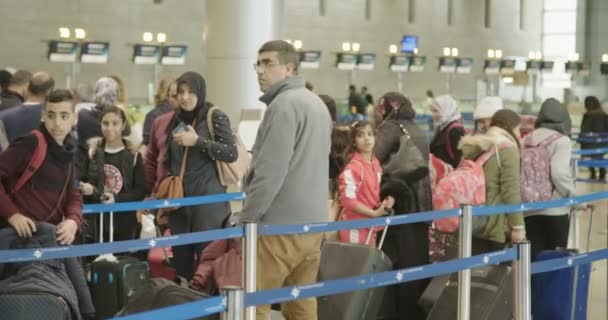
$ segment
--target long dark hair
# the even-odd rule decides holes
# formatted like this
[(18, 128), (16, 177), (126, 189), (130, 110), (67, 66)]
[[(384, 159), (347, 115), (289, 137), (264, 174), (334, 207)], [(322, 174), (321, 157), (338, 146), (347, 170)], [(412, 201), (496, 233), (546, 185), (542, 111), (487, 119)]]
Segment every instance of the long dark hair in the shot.
[(587, 112), (588, 111), (602, 110), (601, 104), (598, 98), (594, 96), (587, 96), (584, 101), (584, 105)]
[(356, 152), (356, 140), (357, 136), (363, 132), (364, 128), (368, 127), (369, 126), (374, 134), (375, 137), (375, 132), (374, 127), (371, 122), (367, 121), (354, 121), (350, 126), (350, 143), (349, 148), (350, 146), (349, 158), (349, 160), (352, 155), (352, 154)]
[(508, 109), (504, 109), (497, 111), (494, 115), (491, 120), (491, 127), (497, 127), (502, 129), (508, 132), (513, 138), (517, 145), (518, 149), (521, 149), (519, 138), (515, 135), (513, 131), (517, 126), (521, 124), (521, 117), (515, 112)]

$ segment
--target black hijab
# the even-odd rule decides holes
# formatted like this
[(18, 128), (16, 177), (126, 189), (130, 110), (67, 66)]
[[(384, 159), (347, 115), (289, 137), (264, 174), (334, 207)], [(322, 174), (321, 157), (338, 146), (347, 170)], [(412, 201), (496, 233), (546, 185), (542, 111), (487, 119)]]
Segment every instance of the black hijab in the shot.
[[(384, 120), (414, 120), (416, 114), (413, 108), (410, 100), (402, 94), (397, 92), (387, 92), (381, 99), (384, 103), (379, 107), (382, 109), (383, 115)], [(399, 106), (395, 108), (393, 105), (395, 103)]]
[(195, 72), (186, 72), (177, 79), (177, 87), (179, 91), (180, 86), (184, 84), (188, 85), (197, 97), (197, 103), (195, 108), (191, 111), (185, 111), (180, 107), (177, 113), (177, 117), (187, 125), (191, 125), (196, 116), (205, 108), (206, 92), (206, 84), (204, 79), (199, 73)]

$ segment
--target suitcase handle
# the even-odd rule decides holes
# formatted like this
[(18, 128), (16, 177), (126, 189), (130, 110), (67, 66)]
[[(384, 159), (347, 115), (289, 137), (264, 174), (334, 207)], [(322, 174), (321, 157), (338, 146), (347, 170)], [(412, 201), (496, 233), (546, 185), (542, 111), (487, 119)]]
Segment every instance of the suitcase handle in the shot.
[[(100, 212), (99, 215), (100, 215), (99, 220), (100, 224), (99, 231), (99, 242), (102, 243), (104, 242), (103, 238), (104, 230), (104, 212)], [(114, 233), (113, 218), (113, 212), (111, 211), (108, 213), (110, 214), (109, 221), (109, 241), (111, 244), (114, 240), (114, 238), (113, 231)]]
[[(388, 228), (388, 225), (386, 225), (383, 230), (381, 238), (378, 244), (378, 249), (380, 249), (381, 250), (385, 240)], [(371, 240), (371, 236), (373, 232), (373, 228), (375, 227), (371, 227), (366, 240), (366, 245), (368, 245)], [(394, 210), (390, 209), (391, 210), (387, 210), (387, 215), (384, 216), (386, 217), (394, 216), (395, 213)]]

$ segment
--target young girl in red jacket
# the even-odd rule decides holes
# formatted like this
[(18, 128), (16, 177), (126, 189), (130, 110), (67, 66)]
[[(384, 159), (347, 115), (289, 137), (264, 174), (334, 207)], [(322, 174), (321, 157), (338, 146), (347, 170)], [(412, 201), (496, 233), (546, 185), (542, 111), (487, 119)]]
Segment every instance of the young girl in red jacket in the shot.
[[(339, 197), (343, 210), (340, 220), (355, 220), (379, 217), (387, 214), (387, 209), (392, 207), (394, 200), (389, 198), (381, 202), (380, 197), (380, 186), (382, 174), (382, 169), (380, 163), (373, 153), (375, 142), (375, 133), (371, 124), (366, 121), (357, 121), (351, 125), (351, 148), (350, 159), (339, 177)], [(359, 244), (368, 244), (372, 246), (376, 245), (376, 233), (384, 227), (376, 227), (369, 236), (370, 228), (343, 230), (338, 232), (340, 241)]]

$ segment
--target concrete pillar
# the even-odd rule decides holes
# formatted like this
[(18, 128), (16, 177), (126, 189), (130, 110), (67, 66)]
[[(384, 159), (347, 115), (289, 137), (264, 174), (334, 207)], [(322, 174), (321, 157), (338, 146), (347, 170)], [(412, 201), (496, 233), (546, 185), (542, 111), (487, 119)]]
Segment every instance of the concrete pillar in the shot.
[(207, 22), (203, 35), (203, 40), (206, 44), (207, 50), (207, 73), (205, 77), (207, 81), (207, 99), (222, 108), (230, 117), (234, 127), (239, 122), (241, 109), (262, 108), (265, 107), (258, 99), (262, 94), (257, 83), (257, 77), (252, 65), (256, 62), (258, 50), (262, 44), (270, 40), (281, 39), (282, 33), (283, 0), (207, 0)]

